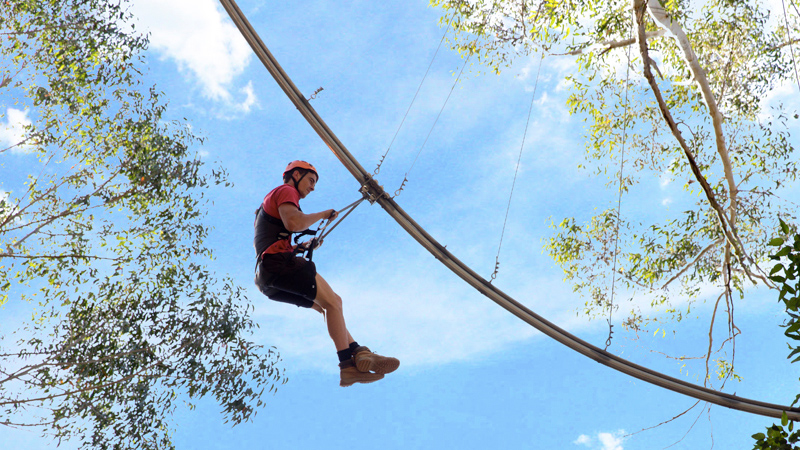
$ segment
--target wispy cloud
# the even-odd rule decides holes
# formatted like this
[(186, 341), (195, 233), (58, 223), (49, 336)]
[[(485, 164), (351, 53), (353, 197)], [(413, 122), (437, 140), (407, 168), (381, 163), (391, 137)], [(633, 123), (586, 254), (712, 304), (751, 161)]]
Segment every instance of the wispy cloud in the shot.
[(238, 90), (245, 95), (245, 100), (238, 104), (236, 108), (245, 113), (250, 112), (251, 108), (258, 105), (258, 100), (256, 96), (253, 88), (252, 81), (249, 81), (245, 87)]
[(223, 14), (218, 4), (212, 0), (175, 0), (168, 2), (156, 0), (134, 0), (132, 10), (139, 20), (139, 25), (144, 27), (150, 34), (151, 49), (160, 54), (162, 58), (174, 61), (180, 71), (198, 84), (204, 97), (217, 101), (246, 113), (257, 103), (251, 83), (237, 91), (244, 94), (244, 100), (237, 100), (232, 93), (235, 78), (242, 73), (249, 63), (252, 55), (251, 50), (234, 25), (224, 19)]
[(672, 176), (669, 172), (665, 171), (660, 175), (659, 184), (662, 189), (666, 188), (669, 184), (671, 184), (674, 180)]
[(593, 450), (624, 450), (623, 445), (625, 430), (619, 430), (613, 433), (605, 432), (599, 432), (593, 437), (582, 433), (573, 443), (576, 445), (580, 445), (585, 446)]
[(12, 108), (7, 108), (5, 116), (5, 120), (0, 123), (0, 147), (4, 149), (10, 147), (14, 147), (9, 150), (13, 153), (28, 153), (30, 150), (30, 145), (20, 144), (25, 138), (25, 127), (31, 125), (31, 121), (28, 117), (27, 112)]

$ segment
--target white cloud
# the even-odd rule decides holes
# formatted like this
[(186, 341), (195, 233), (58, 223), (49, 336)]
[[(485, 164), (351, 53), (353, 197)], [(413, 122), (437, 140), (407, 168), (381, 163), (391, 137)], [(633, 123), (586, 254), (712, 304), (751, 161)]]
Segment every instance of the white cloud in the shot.
[(237, 109), (245, 113), (249, 112), (253, 106), (258, 106), (258, 101), (253, 88), (252, 81), (249, 81), (247, 85), (239, 90), (241, 92), (245, 95), (245, 100), (241, 103), (237, 105)]
[(665, 198), (661, 201), (662, 206), (668, 206), (673, 203), (673, 199), (669, 197)]
[(601, 442), (603, 450), (623, 450), (622, 444), (623, 440), (622, 436), (624, 432), (623, 431), (619, 431), (614, 434), (608, 433), (598, 433), (598, 440)]
[(150, 34), (150, 46), (165, 59), (173, 60), (181, 73), (187, 73), (200, 84), (204, 96), (213, 100), (222, 101), (247, 112), (256, 102), (251, 83), (240, 91), (245, 93), (245, 100), (237, 105), (230, 91), (235, 78), (242, 73), (249, 63), (252, 55), (251, 49), (234, 25), (229, 21), (224, 20), (223, 13), (216, 1), (210, 0), (174, 0), (167, 2), (156, 0), (134, 0), (132, 10), (139, 20), (139, 25), (144, 27)]
[(6, 109), (6, 120), (0, 123), (0, 145), (3, 148), (14, 146), (10, 151), (13, 153), (26, 153), (30, 151), (30, 146), (26, 145), (17, 145), (25, 139), (25, 127), (31, 125), (31, 122), (27, 115), (27, 111), (23, 111), (12, 108)]
[[(327, 278), (331, 285), (342, 298), (348, 327), (357, 341), (377, 352), (398, 357), (406, 369), (416, 370), (432, 365), (461, 361), (528, 339), (537, 333), (533, 328), (519, 324), (517, 319), (464, 284), (455, 283), (446, 290), (441, 289), (442, 282), (437, 278), (445, 273), (424, 278), (416, 277), (413, 284), (386, 273), (376, 277), (360, 275), (361, 280), (358, 287), (346, 282), (356, 276), (355, 272), (342, 271)], [(259, 299), (260, 294), (254, 288), (250, 297), (256, 300), (255, 316), (265, 334), (260, 339), (281, 349), (283, 360), (292, 360), (292, 366), (325, 370), (337, 370), (333, 348), (321, 315), (312, 311)], [(410, 270), (399, 269), (397, 273), (406, 273)], [(393, 286), (392, 291), (387, 291), (386, 286)], [(432, 266), (432, 272), (441, 272)]]
[(661, 188), (666, 188), (669, 184), (673, 182), (674, 180), (670, 173), (669, 173), (665, 171), (660, 175), (660, 179), (659, 183)]
[(624, 450), (622, 445), (623, 443), (625, 432), (624, 430), (619, 430), (615, 433), (601, 432), (597, 433), (596, 439), (582, 433), (573, 443), (576, 445), (583, 445), (594, 450)]

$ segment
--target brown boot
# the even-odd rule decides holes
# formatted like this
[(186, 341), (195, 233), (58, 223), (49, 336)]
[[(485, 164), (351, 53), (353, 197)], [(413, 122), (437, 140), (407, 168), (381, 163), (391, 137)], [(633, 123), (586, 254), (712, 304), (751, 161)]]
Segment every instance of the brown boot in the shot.
[(347, 387), (357, 383), (370, 383), (382, 379), (385, 375), (374, 373), (365, 373), (358, 370), (352, 360), (348, 360), (339, 363), (340, 371), (340, 387)]
[(373, 353), (366, 346), (358, 346), (353, 352), (353, 360), (358, 370), (362, 372), (373, 372), (377, 374), (384, 374), (393, 372), (398, 368), (400, 363), (397, 358), (383, 356)]

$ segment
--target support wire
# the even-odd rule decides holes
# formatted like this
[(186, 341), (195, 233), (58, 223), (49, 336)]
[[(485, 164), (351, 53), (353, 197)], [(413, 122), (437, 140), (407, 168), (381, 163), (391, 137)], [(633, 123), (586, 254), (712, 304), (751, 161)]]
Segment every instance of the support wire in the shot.
[(542, 52), (537, 71), (536, 79), (532, 95), (520, 149), (518, 159), (516, 165), (510, 193), (504, 220), (499, 244), (496, 259), (494, 271), (491, 275), (489, 282), (490, 284), (495, 280), (499, 270), (499, 258), (511, 204), (518, 172), (520, 165), (529, 125), (535, 98), (543, 59), (545, 55)]
[(379, 161), (373, 173), (373, 176), (377, 176), (380, 172), (381, 167), (388, 154), (402, 127), (414, 103), (429, 72), (432, 65), (435, 60), (448, 32), (450, 27), (449, 22), (442, 36), (442, 37), (421, 81), (420, 82), (416, 91), (400, 123), (386, 151)]
[(262, 41), (233, 0), (219, 0), (258, 57), (287, 96), (344, 166), (362, 186), (368, 186), (371, 194), (386, 212), (421, 245), (450, 270), (485, 296), (545, 335), (579, 353), (614, 370), (675, 392), (732, 409), (779, 419), (785, 413), (790, 420), (800, 420), (800, 408), (763, 402), (709, 389), (641, 366), (597, 347), (573, 335), (542, 317), (491, 284), (457, 258), (413, 220), (393, 199), (386, 195), (322, 119), (297, 88)]

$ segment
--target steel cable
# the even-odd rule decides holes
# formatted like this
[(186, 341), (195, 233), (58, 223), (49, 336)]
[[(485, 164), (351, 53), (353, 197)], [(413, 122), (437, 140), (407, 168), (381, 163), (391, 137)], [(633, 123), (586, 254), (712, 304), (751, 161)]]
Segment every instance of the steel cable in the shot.
[(292, 82), (269, 51), (233, 0), (219, 0), (254, 51), (278, 84), (321, 138), (362, 186), (368, 186), (376, 200), (395, 221), (445, 266), (481, 293), (511, 313), (549, 337), (583, 355), (613, 369), (646, 382), (704, 401), (737, 410), (769, 417), (780, 418), (785, 410), (790, 420), (800, 420), (800, 409), (750, 399), (716, 391), (669, 376), (626, 360), (601, 349), (569, 333), (526, 307), (491, 284), (458, 259), (424, 230), (391, 198), (374, 181), (325, 123)]

